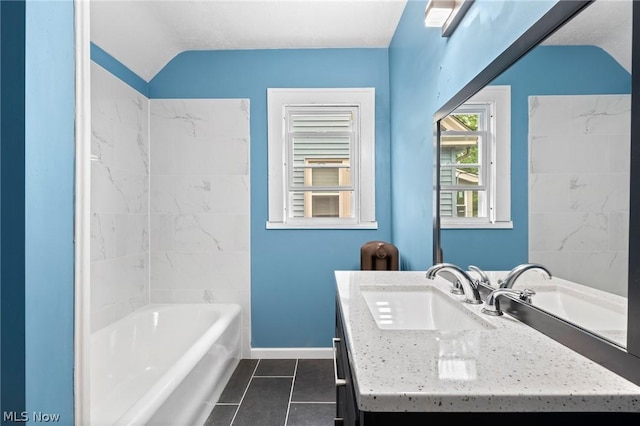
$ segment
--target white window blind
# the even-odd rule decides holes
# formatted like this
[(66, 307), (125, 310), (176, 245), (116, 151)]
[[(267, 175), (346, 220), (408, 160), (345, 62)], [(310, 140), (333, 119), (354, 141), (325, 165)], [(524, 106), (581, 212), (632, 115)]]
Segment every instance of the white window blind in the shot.
[(358, 228), (377, 229), (375, 218), (375, 91), (371, 88), (349, 89), (268, 89), (269, 181), (269, 217), (266, 228), (315, 228), (346, 229)]
[(352, 167), (351, 161), (355, 149), (354, 142), (357, 129), (357, 107), (328, 107), (321, 108), (315, 107), (285, 107), (285, 118), (287, 125), (287, 144), (288, 150), (286, 158), (288, 203), (286, 207), (289, 218), (331, 217), (352, 218), (354, 209), (351, 204), (356, 194), (356, 190), (350, 178)]

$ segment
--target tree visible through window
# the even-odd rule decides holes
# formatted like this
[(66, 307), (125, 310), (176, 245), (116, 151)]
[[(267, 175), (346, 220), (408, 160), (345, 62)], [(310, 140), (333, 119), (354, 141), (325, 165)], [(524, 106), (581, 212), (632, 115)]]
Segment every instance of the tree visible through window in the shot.
[(440, 213), (441, 223), (444, 228), (488, 227), (509, 228), (513, 226), (510, 216), (510, 86), (487, 86), (447, 116), (439, 121), (440, 133)]
[(488, 216), (487, 203), (488, 194), (487, 179), (487, 159), (488, 121), (490, 113), (488, 106), (474, 105), (473, 107), (463, 106), (441, 121), (441, 213), (443, 217), (483, 218)]

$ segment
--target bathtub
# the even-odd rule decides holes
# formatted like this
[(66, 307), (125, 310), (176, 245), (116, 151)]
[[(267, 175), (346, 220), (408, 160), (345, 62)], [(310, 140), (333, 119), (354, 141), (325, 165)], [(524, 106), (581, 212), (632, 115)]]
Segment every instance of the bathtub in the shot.
[(108, 326), (93, 333), (91, 337), (90, 410), (91, 426), (114, 425), (182, 425), (203, 424), (229, 378), (239, 361), (241, 354), (240, 342), (241, 326), (240, 306), (232, 304), (152, 305), (147, 306)]

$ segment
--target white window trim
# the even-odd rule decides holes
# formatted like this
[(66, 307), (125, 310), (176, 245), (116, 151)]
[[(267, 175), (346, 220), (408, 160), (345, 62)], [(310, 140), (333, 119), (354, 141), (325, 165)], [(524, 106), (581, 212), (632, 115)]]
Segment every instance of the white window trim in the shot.
[(495, 211), (490, 214), (491, 220), (472, 218), (453, 218), (441, 217), (441, 229), (513, 229), (511, 218), (511, 169), (510, 165), (511, 155), (511, 93), (509, 85), (495, 85), (485, 87), (479, 92), (468, 100), (465, 104), (482, 103), (492, 103), (495, 118), (492, 122), (495, 128), (491, 129), (492, 133), (491, 165), (493, 178), (489, 184), (495, 200), (494, 206)]
[[(375, 88), (319, 89), (296, 89), (268, 88), (267, 93), (268, 121), (268, 191), (269, 203), (267, 229), (377, 229), (378, 225), (375, 218)], [(360, 128), (360, 143), (356, 154), (358, 162), (357, 175), (353, 177), (359, 187), (355, 219), (325, 218), (312, 218), (305, 220), (287, 221), (285, 214), (285, 171), (284, 167), (286, 144), (284, 113), (286, 105), (307, 105), (314, 106), (355, 105), (359, 106)]]

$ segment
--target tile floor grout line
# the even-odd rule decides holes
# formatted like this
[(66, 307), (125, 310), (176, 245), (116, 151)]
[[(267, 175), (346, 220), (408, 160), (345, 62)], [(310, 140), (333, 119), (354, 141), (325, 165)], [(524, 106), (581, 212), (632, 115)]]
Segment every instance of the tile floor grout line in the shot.
[(294, 388), (297, 372), (299, 359), (296, 359), (294, 370), (294, 372), (292, 380), (290, 393), (288, 402), (287, 407), (286, 415), (285, 419), (284, 426), (287, 426), (290, 410)]
[(319, 401), (291, 401), (290, 404), (335, 404), (335, 402)]
[(291, 375), (284, 375), (278, 376), (280, 375), (266, 376), (256, 375), (255, 378), (292, 378), (295, 376)]
[(255, 366), (250, 379), (244, 391), (240, 401), (237, 406), (234, 415), (231, 420), (230, 425), (231, 426), (232, 426), (236, 418), (239, 411), (239, 409), (242, 403), (243, 402), (250, 385), (254, 377), (258, 367), (260, 363), (260, 359), (258, 359), (258, 361)]

